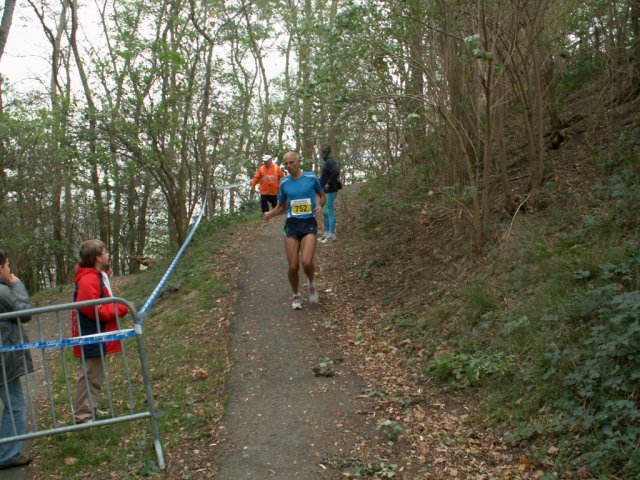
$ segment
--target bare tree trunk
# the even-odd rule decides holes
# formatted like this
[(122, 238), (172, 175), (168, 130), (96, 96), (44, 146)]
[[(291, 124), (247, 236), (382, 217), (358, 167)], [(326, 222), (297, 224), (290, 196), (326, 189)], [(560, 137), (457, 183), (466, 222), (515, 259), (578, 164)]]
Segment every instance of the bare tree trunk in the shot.
[[(313, 137), (312, 120), (313, 109), (312, 106), (312, 99), (310, 95), (304, 95), (302, 99), (302, 159), (305, 161), (311, 161), (314, 157), (314, 146), (315, 142)], [(299, 68), (301, 75), (302, 88), (304, 92), (308, 92), (310, 88), (311, 70), (311, 29), (305, 27), (303, 42), (300, 47), (299, 56)], [(304, 20), (307, 25), (310, 24), (313, 14), (313, 6), (311, 0), (305, 0), (304, 7)]]
[[(60, 104), (58, 96), (59, 91), (58, 79), (60, 60), (60, 50), (62, 38), (67, 26), (67, 5), (63, 2), (56, 34), (52, 42), (52, 69), (50, 81), (50, 87), (51, 107), (56, 114), (55, 119), (56, 130), (51, 139), (55, 144), (51, 151), (60, 151), (60, 141), (66, 142), (67, 119), (68, 109)], [(65, 238), (62, 215), (62, 197), (64, 185), (69, 183), (67, 168), (57, 168), (53, 174), (54, 184), (52, 216), (53, 226), (53, 237), (58, 245), (62, 245)], [(67, 263), (63, 250), (59, 248), (55, 252), (56, 276), (56, 284), (61, 285), (69, 281)], [(59, 159), (58, 165), (67, 166), (67, 159)]]
[(551, 131), (556, 131), (560, 129), (562, 122), (560, 116), (557, 92), (557, 79), (558, 75), (556, 74), (557, 66), (557, 60), (555, 56), (548, 59), (548, 67), (545, 71), (545, 84), (548, 85), (548, 106), (550, 125)]
[[(68, 114), (67, 101), (60, 102), (59, 97), (61, 88), (59, 82), (60, 69), (62, 61), (61, 44), (67, 25), (67, 15), (68, 7), (66, 2), (62, 3), (61, 10), (55, 32), (50, 29), (46, 22), (44, 10), (40, 10), (34, 2), (28, 1), (40, 22), (45, 34), (51, 45), (51, 72), (49, 86), (49, 95), (53, 116), (52, 133), (48, 140), (50, 155), (55, 155), (66, 148)], [(65, 240), (69, 240), (68, 233), (65, 237), (65, 230), (69, 222), (63, 222), (63, 209), (62, 199), (64, 186), (69, 183), (66, 165), (69, 159), (63, 158), (55, 158), (55, 163), (62, 168), (53, 169), (51, 173), (52, 199), (51, 219), (52, 225), (52, 237), (58, 247), (54, 250), (55, 274), (55, 284), (60, 285), (66, 283), (68, 279), (69, 270), (65, 253), (62, 247)], [(69, 67), (67, 63), (67, 77)], [(68, 214), (69, 209), (64, 210)]]
[(139, 206), (137, 226), (135, 230), (136, 232), (136, 246), (135, 251), (137, 256), (143, 256), (146, 245), (146, 241), (148, 233), (147, 228), (147, 219), (149, 203), (151, 192), (151, 179), (149, 175), (145, 175), (145, 179), (144, 183), (142, 196), (139, 202)]
[[(284, 133), (286, 125), (286, 119), (288, 118), (290, 110), (290, 102), (287, 101), (283, 107), (280, 117), (280, 122), (278, 128), (278, 149), (281, 153), (284, 149), (283, 144)], [(285, 59), (284, 82), (284, 89), (287, 93), (291, 89), (290, 72), (290, 61), (292, 46), (292, 39), (290, 35), (287, 44)]]
[(529, 179), (530, 199), (534, 201), (541, 190), (544, 178), (544, 89), (542, 83), (542, 70), (544, 62), (542, 56), (544, 39), (543, 34), (549, 3), (542, 4), (532, 4), (533, 11), (524, 11), (525, 17), (520, 19), (524, 24), (522, 31), (520, 23), (513, 24), (512, 28), (515, 32), (514, 36), (513, 55), (506, 63), (506, 70), (511, 82), (512, 87), (522, 108), (522, 116), (527, 142), (527, 157), (529, 172)]
[[(241, 108), (242, 116), (240, 122), (240, 127), (242, 134), (237, 144), (236, 155), (239, 158), (250, 158), (249, 151), (252, 147), (251, 136), (251, 128), (249, 117), (251, 111), (252, 91), (255, 78), (248, 73), (243, 65), (241, 55), (239, 54), (240, 46), (236, 40), (231, 45), (231, 50), (230, 54), (232, 71), (234, 71), (239, 83), (243, 84), (243, 95), (242, 100), (243, 104)], [(247, 172), (248, 175), (252, 175), (254, 172)]]
[(99, 230), (101, 239), (111, 248), (111, 239), (109, 236), (109, 219), (106, 206), (103, 197), (102, 187), (99, 172), (99, 166), (97, 156), (97, 126), (96, 109), (91, 90), (77, 43), (78, 18), (77, 11), (78, 9), (77, 0), (67, 0), (71, 11), (72, 26), (69, 39), (87, 103), (87, 111), (89, 119), (88, 141), (89, 145), (89, 156), (88, 160), (91, 165), (91, 181), (96, 204), (97, 215), (99, 224)]
[(409, 0), (408, 5), (408, 11), (406, 39), (408, 54), (408, 76), (404, 100), (407, 118), (410, 118), (406, 138), (406, 151), (407, 157), (413, 165), (426, 163), (426, 135), (424, 101), (424, 72), (423, 49), (423, 9), (420, 0)]
[[(327, 122), (319, 129), (322, 134), (323, 142), (332, 145), (332, 156), (340, 159), (342, 146), (340, 141), (342, 130), (340, 123), (343, 107), (337, 100), (338, 93), (342, 90), (346, 79), (336, 76), (333, 81), (327, 92), (326, 98), (324, 100), (325, 105), (323, 109), (326, 113), (322, 119)], [(338, 6), (338, 0), (331, 0), (328, 14), (329, 30), (333, 30), (335, 24)], [(329, 49), (331, 55), (335, 55), (335, 40), (330, 36), (324, 39), (325, 47)]]
[(532, 48), (533, 67), (530, 72), (531, 78), (530, 83), (531, 89), (530, 91), (532, 99), (531, 126), (532, 134), (530, 150), (530, 181), (532, 196), (533, 199), (541, 190), (544, 178), (544, 116), (543, 95), (540, 74), (541, 62), (539, 49), (535, 43)]
[[(481, 80), (484, 96), (484, 117), (482, 155), (482, 181), (480, 182), (482, 186), (481, 197), (481, 218), (475, 222), (477, 227), (476, 236), (476, 247), (479, 249), (484, 245), (487, 227), (490, 219), (491, 211), (489, 201), (491, 190), (492, 158), (493, 120), (493, 91), (494, 87), (493, 82), (493, 75), (494, 69), (491, 60), (483, 61), (484, 74)], [(479, 28), (482, 33), (483, 43), (484, 50), (490, 54), (490, 58), (492, 58), (492, 46), (490, 45), (485, 6), (485, 0), (479, 0)]]
[(111, 256), (113, 257), (112, 266), (113, 275), (121, 275), (122, 257), (122, 251), (120, 237), (120, 233), (122, 229), (122, 198), (123, 182), (120, 182), (121, 174), (120, 168), (116, 159), (116, 156), (112, 154), (112, 158), (114, 158), (113, 175), (115, 180), (113, 190), (113, 210), (112, 221), (110, 225), (113, 230), (111, 234), (112, 240)]
[[(461, 228), (461, 216), (457, 214), (462, 197), (465, 181), (464, 177), (463, 158), (466, 158), (466, 150), (464, 142), (460, 142), (457, 134), (452, 135), (444, 133), (443, 138), (443, 155), (437, 168), (444, 173), (443, 177), (446, 184), (453, 187), (455, 196), (454, 203), (450, 206), (452, 210), (451, 218), (454, 235), (459, 235)], [(450, 129), (457, 129), (456, 125), (462, 125), (464, 121), (463, 109), (460, 103), (461, 99), (465, 98), (463, 85), (464, 73), (460, 57), (456, 51), (456, 39), (450, 35), (446, 35), (444, 39), (443, 52), (443, 58), (445, 77), (447, 81), (447, 87), (440, 102), (448, 111), (453, 120), (449, 121)], [(455, 18), (455, 13), (451, 13), (449, 5), (443, 2), (441, 6), (444, 16), (444, 30), (452, 33), (455, 26), (450, 18)]]
[(132, 274), (136, 274), (140, 272), (140, 263), (130, 260), (130, 256), (138, 254), (137, 243), (139, 234), (138, 223), (141, 219), (141, 215), (135, 208), (138, 197), (136, 190), (136, 183), (134, 177), (131, 176), (128, 178), (127, 193), (128, 202), (127, 207), (127, 231), (126, 242), (128, 271)]
[(266, 151), (268, 144), (268, 140), (271, 124), (269, 119), (270, 105), (270, 98), (268, 77), (267, 77), (261, 50), (256, 40), (248, 13), (247, 9), (244, 9), (243, 12), (245, 20), (251, 48), (259, 70), (264, 97), (261, 103), (262, 125), (262, 136), (257, 153), (259, 159)]
[[(1, 186), (6, 184), (6, 171), (4, 167), (4, 163), (6, 158), (7, 158), (6, 151), (5, 141), (3, 137), (0, 137), (0, 186)], [(2, 116), (4, 111), (3, 96), (3, 89), (4, 77), (0, 74), (0, 116)], [(0, 211), (3, 211), (5, 196), (3, 189), (0, 187)]]
[(9, 34), (12, 22), (13, 15), (16, 3), (16, 0), (5, 0), (3, 14), (2, 18), (0, 22), (0, 60), (2, 58)]
[(633, 95), (640, 93), (640, 0), (630, 0), (630, 19), (632, 35), (632, 42), (630, 47), (632, 67), (632, 86), (630, 94)]
[[(212, 174), (217, 151), (217, 146), (220, 136), (216, 133), (213, 139), (209, 139), (208, 125), (210, 113), (210, 103), (213, 69), (214, 45), (210, 42), (208, 47), (205, 52), (206, 62), (204, 85), (204, 91), (203, 100), (198, 115), (198, 129), (196, 139), (196, 160), (199, 164), (202, 172), (203, 188), (207, 197), (207, 213), (208, 218), (212, 218), (215, 211), (215, 204), (213, 200), (213, 183)], [(212, 154), (207, 153), (210, 140), (213, 145)]]
[(511, 183), (508, 174), (508, 170), (505, 140), (506, 112), (506, 102), (503, 82), (497, 84), (496, 94), (497, 100), (495, 108), (496, 110), (495, 115), (496, 119), (494, 133), (495, 142), (496, 160), (497, 168), (499, 173), (503, 191), (503, 195), (504, 209), (510, 214), (515, 213), (515, 206), (513, 196), (511, 189)]

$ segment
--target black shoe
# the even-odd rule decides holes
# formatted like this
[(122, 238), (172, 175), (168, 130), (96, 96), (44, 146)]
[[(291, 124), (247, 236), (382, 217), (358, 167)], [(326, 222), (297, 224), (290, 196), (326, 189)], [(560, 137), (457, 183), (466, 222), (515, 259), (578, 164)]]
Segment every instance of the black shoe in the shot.
[(22, 453), (12, 461), (6, 463), (0, 464), (0, 469), (6, 469), (25, 466), (32, 462), (32, 458), (26, 454)]

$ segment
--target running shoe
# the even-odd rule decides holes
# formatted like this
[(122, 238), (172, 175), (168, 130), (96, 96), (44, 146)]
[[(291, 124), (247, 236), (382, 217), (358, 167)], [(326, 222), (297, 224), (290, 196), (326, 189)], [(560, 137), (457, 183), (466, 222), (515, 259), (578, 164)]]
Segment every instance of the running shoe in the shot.
[(321, 243), (326, 243), (337, 240), (335, 234), (330, 233), (326, 233), (319, 241)]
[(0, 470), (9, 469), (17, 467), (22, 467), (27, 465), (32, 462), (32, 457), (22, 452), (21, 454), (9, 462), (0, 464)]
[(303, 309), (302, 308), (302, 302), (301, 295), (299, 294), (294, 294), (293, 297), (291, 306), (293, 310)]
[(310, 282), (308, 287), (309, 289), (309, 300), (310, 304), (318, 304), (319, 302), (319, 294), (316, 286), (314, 282)]
[(110, 412), (105, 410), (99, 409), (95, 409), (94, 412), (96, 418), (102, 419), (111, 417), (111, 416)]

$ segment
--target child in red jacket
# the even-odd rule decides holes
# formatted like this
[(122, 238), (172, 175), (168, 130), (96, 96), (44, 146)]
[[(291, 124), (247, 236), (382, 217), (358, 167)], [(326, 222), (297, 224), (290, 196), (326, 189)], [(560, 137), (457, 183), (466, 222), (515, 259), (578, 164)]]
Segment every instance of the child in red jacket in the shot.
[[(105, 355), (122, 351), (119, 341), (74, 347), (74, 356), (81, 359), (77, 383), (74, 415), (76, 423), (83, 423), (94, 420), (105, 375), (105, 367), (103, 360)], [(109, 264), (109, 254), (103, 241), (95, 239), (82, 242), (80, 249), (80, 262), (76, 265), (75, 280), (74, 301), (80, 301), (111, 297), (112, 293), (108, 274)], [(72, 336), (82, 336), (118, 330), (118, 319), (124, 317), (128, 312), (126, 305), (109, 303), (100, 305), (80, 308), (72, 310)]]

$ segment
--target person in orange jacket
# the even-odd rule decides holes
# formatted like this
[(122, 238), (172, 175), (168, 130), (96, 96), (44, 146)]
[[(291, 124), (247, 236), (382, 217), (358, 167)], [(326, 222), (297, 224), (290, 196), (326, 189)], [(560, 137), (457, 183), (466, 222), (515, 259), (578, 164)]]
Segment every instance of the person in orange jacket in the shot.
[[(105, 366), (103, 362), (105, 355), (120, 352), (122, 348), (119, 341), (110, 341), (105, 343), (91, 344), (82, 347), (78, 346), (73, 347), (74, 356), (81, 359), (76, 387), (76, 394), (74, 416), (76, 423), (83, 423), (93, 420), (98, 412), (98, 402), (105, 376)], [(113, 296), (109, 279), (109, 253), (104, 242), (97, 239), (82, 242), (80, 249), (80, 260), (76, 267), (74, 279), (75, 288), (73, 298), (74, 302), (103, 298)], [(119, 330), (118, 320), (128, 314), (128, 308), (122, 304), (107, 303), (97, 306), (83, 307), (72, 310), (72, 336), (82, 336)]]
[(273, 162), (273, 157), (267, 154), (263, 156), (263, 163), (256, 172), (250, 184), (251, 189), (254, 189), (259, 183), (260, 187), (260, 197), (261, 211), (264, 213), (269, 211), (269, 203), (271, 208), (275, 208), (277, 204), (277, 199), (280, 181), (285, 175), (281, 168)]

